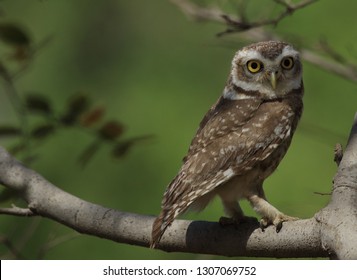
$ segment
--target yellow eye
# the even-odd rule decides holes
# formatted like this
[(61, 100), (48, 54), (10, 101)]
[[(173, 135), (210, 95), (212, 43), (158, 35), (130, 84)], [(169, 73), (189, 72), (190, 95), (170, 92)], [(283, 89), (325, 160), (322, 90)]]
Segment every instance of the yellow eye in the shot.
[(292, 57), (288, 57), (284, 58), (281, 62), (281, 65), (283, 69), (290, 70), (294, 65), (294, 61)]
[(248, 70), (252, 73), (256, 73), (260, 71), (261, 70), (263, 66), (261, 62), (257, 60), (251, 60), (247, 62), (247, 66)]

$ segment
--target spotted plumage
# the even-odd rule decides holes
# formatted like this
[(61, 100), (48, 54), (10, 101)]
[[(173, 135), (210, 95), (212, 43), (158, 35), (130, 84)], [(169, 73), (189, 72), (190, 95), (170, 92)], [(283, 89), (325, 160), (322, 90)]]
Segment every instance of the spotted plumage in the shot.
[(244, 215), (238, 203), (238, 199), (248, 199), (256, 212), (262, 215), (261, 226), (273, 224), (279, 229), (282, 222), (295, 219), (283, 214), (267, 202), (262, 187), (263, 182), (276, 168), (285, 154), (289, 146), (303, 109), (302, 98), (303, 94), (302, 67), (298, 53), (291, 45), (281, 42), (269, 41), (254, 44), (239, 50), (233, 58), (231, 72), (222, 95), (207, 113), (201, 122), (179, 172), (166, 189), (162, 202), (160, 215), (153, 224), (151, 247), (156, 247), (166, 229), (179, 214), (190, 208), (202, 210), (216, 194), (221, 198), (227, 215), (235, 222), (240, 222), (248, 219)]

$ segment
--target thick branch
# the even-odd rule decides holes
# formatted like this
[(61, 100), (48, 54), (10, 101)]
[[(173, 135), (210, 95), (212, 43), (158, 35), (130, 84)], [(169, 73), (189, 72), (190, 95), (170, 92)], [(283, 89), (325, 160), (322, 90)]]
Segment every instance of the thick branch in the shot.
[(331, 253), (332, 257), (339, 259), (357, 259), (357, 114), (356, 114), (346, 149), (339, 165), (338, 171), (334, 179), (332, 198), (328, 206), (318, 213), (316, 217), (322, 225), (321, 235), (323, 247)]
[[(29, 210), (37, 214), (52, 219), (68, 226), (80, 232), (125, 243), (145, 246), (149, 245), (153, 217), (148, 216), (122, 212), (90, 203), (80, 199), (59, 189), (35, 172), (25, 167), (13, 158), (4, 149), (0, 147), (0, 183), (19, 192), (28, 203)], [(322, 257), (327, 256), (320, 243), (318, 224), (313, 218), (285, 224), (281, 232), (277, 234), (273, 228), (268, 228), (263, 232), (258, 228), (258, 224), (248, 224), (237, 228), (222, 228), (218, 223), (176, 220), (165, 234), (158, 248), (168, 251), (176, 251), (237, 256), (274, 257)]]
[[(272, 226), (262, 232), (257, 224), (248, 224), (242, 225), (237, 228), (223, 228), (217, 223), (209, 222), (176, 220), (165, 233), (158, 247), (162, 250), (212, 254), (231, 256), (268, 257), (329, 257), (341, 259), (357, 259), (357, 144), (357, 115), (356, 117), (347, 146), (335, 178), (331, 201), (328, 206), (323, 209), (310, 219), (284, 223), (283, 229), (277, 234)], [(63, 191), (47, 181), (40, 175), (24, 166), (15, 159), (4, 149), (0, 147), (0, 183), (18, 192), (28, 202), (29, 213), (37, 214), (52, 219), (68, 226), (79, 232), (113, 240), (119, 242), (144, 246), (148, 246), (154, 217), (118, 211), (87, 202)]]

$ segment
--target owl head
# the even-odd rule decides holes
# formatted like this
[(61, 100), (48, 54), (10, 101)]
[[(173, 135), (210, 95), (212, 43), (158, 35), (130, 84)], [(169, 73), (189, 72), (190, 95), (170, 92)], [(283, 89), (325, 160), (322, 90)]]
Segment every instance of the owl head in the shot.
[(267, 41), (250, 45), (238, 51), (233, 58), (230, 80), (235, 90), (226, 88), (224, 94), (231, 99), (238, 99), (250, 97), (257, 97), (257, 93), (260, 98), (267, 99), (281, 98), (295, 90), (302, 88), (302, 65), (300, 61), (299, 54), (292, 46), (284, 42), (272, 41)]

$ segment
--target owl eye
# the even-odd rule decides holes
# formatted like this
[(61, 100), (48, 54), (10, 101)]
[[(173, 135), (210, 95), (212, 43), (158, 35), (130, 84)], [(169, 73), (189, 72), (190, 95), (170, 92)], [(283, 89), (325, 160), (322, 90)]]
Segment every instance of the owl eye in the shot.
[(284, 58), (281, 62), (281, 65), (283, 69), (290, 70), (294, 65), (294, 61), (292, 57), (288, 57)]
[(262, 63), (260, 61), (256, 60), (251, 60), (247, 62), (247, 66), (248, 70), (252, 73), (256, 73), (260, 71), (263, 67)]

